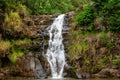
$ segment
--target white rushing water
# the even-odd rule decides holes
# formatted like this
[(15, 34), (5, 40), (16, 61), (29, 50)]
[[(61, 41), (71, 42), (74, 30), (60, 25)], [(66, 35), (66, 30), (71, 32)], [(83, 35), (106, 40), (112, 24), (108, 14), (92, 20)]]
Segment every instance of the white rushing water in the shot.
[(62, 42), (63, 40), (62, 36), (62, 32), (64, 21), (65, 14), (62, 14), (60, 15), (56, 18), (52, 24), (52, 25), (49, 26), (48, 29), (49, 27), (48, 33), (49, 31), (49, 45), (47, 50), (46, 57), (50, 65), (51, 70), (52, 78), (62, 78), (63, 71), (64, 69), (65, 61), (64, 46)]

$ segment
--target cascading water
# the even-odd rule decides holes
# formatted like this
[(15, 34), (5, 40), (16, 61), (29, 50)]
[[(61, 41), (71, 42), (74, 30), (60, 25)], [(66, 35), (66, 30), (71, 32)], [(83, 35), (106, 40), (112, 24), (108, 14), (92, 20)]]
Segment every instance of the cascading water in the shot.
[(46, 57), (50, 65), (52, 76), (52, 78), (62, 78), (63, 71), (64, 69), (65, 61), (64, 46), (62, 42), (63, 41), (62, 34), (63, 27), (65, 14), (62, 14), (58, 16), (54, 21), (51, 26), (47, 27), (49, 28), (48, 33), (49, 31), (49, 45), (47, 50)]

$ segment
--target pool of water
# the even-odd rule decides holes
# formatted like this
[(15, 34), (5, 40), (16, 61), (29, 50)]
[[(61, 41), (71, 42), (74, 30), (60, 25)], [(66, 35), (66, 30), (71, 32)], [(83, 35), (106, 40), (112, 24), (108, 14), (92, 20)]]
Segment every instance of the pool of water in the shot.
[(112, 78), (106, 78), (102, 79), (98, 78), (94, 79), (80, 79), (68, 78), (65, 78), (61, 79), (42, 79), (45, 80), (120, 80), (120, 79)]
[(9, 77), (11, 78), (2, 79), (5, 80), (120, 80), (120, 77), (119, 79), (117, 78), (104, 78), (100, 79), (102, 78), (90, 79), (80, 79), (68, 78), (56, 79), (49, 78), (47, 79), (38, 79), (32, 78), (28, 78), (24, 77), (26, 78), (22, 77)]

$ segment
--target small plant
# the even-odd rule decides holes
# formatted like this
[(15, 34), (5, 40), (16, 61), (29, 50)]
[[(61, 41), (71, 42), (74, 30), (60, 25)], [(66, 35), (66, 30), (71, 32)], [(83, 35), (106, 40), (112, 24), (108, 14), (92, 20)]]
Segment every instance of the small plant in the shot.
[(110, 49), (114, 48), (115, 45), (113, 40), (111, 40), (108, 36), (106, 32), (99, 32), (101, 33), (97, 34), (97, 38), (99, 38), (100, 39), (103, 46), (109, 48), (109, 49), (112, 48)]
[(119, 55), (117, 56), (116, 57), (112, 59), (113, 68), (120, 68), (120, 56)]
[(20, 15), (20, 17), (24, 18), (28, 16), (28, 14), (27, 7), (25, 5), (19, 4), (18, 5), (16, 8), (16, 10)]
[(31, 39), (25, 38), (23, 39), (13, 40), (13, 44), (19, 46), (23, 44), (26, 44), (31, 42)]
[(12, 49), (12, 53), (9, 58), (12, 63), (16, 63), (17, 59), (24, 54), (22, 51), (16, 49), (16, 51), (13, 47)]

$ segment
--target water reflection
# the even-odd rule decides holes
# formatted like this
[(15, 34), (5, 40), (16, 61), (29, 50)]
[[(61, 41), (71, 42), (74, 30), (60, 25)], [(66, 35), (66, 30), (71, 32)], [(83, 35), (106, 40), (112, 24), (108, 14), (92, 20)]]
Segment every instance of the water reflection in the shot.
[(80, 79), (68, 78), (56, 79), (51, 79), (53, 78), (49, 79), (51, 78), (47, 79), (43, 79), (46, 80), (120, 80), (120, 79), (116, 78), (118, 79), (114, 78), (104, 78), (100, 79), (102, 78), (90, 79)]
[(120, 78), (105, 78), (99, 79), (101, 78), (91, 79), (80, 79), (68, 78), (55, 79), (50, 78), (46, 79), (40, 79), (30, 78), (18, 77), (14, 78), (16, 77), (12, 77), (12, 78), (1, 79), (4, 80), (120, 80)]

